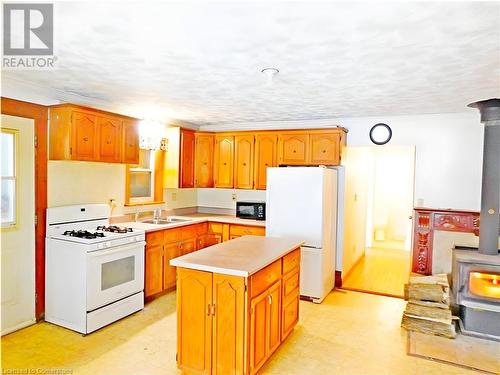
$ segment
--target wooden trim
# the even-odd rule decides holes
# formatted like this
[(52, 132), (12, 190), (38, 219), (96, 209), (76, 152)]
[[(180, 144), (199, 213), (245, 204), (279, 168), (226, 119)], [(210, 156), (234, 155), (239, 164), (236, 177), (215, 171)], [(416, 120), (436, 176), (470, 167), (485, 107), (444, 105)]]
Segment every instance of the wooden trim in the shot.
[(1, 114), (33, 119), (35, 122), (35, 136), (37, 140), (37, 144), (35, 150), (35, 213), (37, 216), (37, 223), (35, 229), (35, 291), (36, 295), (35, 316), (37, 320), (41, 320), (44, 314), (45, 300), (45, 240), (46, 220), (47, 196), (47, 150), (48, 140), (47, 136), (48, 132), (48, 107), (28, 102), (2, 97), (1, 100)]
[(140, 119), (133, 117), (120, 114), (91, 107), (84, 106), (70, 103), (61, 103), (63, 104), (52, 105), (45, 108), (66, 108), (70, 107), (77, 110), (82, 111), (87, 111), (93, 114), (97, 114), (96, 113), (100, 114), (104, 116), (113, 117), (117, 117), (139, 121), (140, 121)]

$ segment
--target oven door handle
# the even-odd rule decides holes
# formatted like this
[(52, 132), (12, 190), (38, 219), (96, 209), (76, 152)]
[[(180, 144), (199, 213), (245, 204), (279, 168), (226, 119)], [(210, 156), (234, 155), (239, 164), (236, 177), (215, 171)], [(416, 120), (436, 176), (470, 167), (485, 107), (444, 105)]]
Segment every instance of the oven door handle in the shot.
[(110, 255), (120, 252), (122, 252), (131, 249), (140, 247), (144, 247), (146, 244), (145, 240), (140, 242), (136, 242), (131, 244), (124, 245), (106, 250), (98, 250), (91, 252), (88, 253), (88, 256), (94, 257), (98, 257)]

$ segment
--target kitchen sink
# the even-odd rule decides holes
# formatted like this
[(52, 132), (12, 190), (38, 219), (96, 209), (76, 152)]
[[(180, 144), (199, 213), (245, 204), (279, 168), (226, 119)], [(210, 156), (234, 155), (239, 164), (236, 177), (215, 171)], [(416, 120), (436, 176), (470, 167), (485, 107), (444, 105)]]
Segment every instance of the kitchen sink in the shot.
[(142, 221), (142, 223), (153, 224), (157, 224), (161, 225), (165, 224), (174, 223), (187, 222), (192, 221), (192, 219), (182, 218), (168, 217), (166, 218), (150, 219)]

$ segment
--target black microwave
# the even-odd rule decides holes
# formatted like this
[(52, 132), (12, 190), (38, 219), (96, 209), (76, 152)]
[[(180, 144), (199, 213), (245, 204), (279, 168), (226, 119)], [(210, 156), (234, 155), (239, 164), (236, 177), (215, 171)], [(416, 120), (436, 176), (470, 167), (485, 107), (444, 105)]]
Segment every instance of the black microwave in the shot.
[(247, 201), (238, 201), (236, 204), (236, 216), (239, 218), (248, 219), (261, 220), (265, 220), (265, 202)]

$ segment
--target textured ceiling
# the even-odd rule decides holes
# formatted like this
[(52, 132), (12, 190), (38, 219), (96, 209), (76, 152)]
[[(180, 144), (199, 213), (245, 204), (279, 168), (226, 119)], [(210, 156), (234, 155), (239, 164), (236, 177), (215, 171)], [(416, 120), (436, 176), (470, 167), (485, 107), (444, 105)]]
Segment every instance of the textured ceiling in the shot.
[[(282, 3), (238, 3), (186, 4), (158, 2), (100, 2), (55, 3), (55, 47), (58, 60), (55, 71), (3, 71), (2, 76), (8, 87), (25, 84), (31, 85), (52, 98), (116, 110), (129, 114), (158, 119), (179, 119), (199, 125), (213, 125), (243, 122), (327, 119), (360, 116), (463, 112), (470, 101), (500, 96), (500, 2), (487, 2), (323, 3), (300, 2)], [(259, 71), (265, 67), (277, 67), (280, 71), (273, 84), (266, 87), (266, 77)]]

